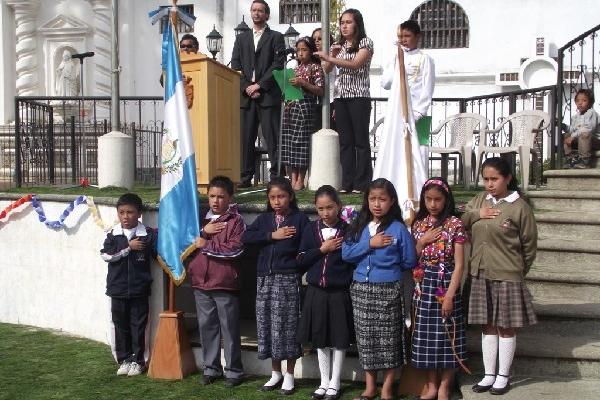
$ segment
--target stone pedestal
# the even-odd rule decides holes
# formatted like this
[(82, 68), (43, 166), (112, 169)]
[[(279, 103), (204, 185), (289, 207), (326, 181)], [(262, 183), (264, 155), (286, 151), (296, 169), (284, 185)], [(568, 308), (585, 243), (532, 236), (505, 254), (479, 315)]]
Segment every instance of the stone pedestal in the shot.
[(109, 186), (124, 187), (129, 189), (133, 188), (135, 169), (134, 141), (132, 137), (117, 131), (112, 131), (98, 138), (98, 186), (101, 188)]
[(322, 129), (312, 135), (309, 182), (309, 190), (317, 190), (320, 186), (328, 184), (339, 190), (341, 184), (341, 168), (340, 159), (339, 140), (337, 132), (331, 129)]

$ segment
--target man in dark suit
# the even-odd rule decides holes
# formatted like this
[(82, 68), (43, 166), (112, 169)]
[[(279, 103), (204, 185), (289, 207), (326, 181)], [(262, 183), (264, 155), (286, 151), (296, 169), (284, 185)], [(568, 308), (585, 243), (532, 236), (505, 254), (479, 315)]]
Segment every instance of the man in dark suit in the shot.
[(241, 114), (242, 169), (239, 187), (249, 187), (255, 172), (255, 157), (254, 153), (259, 121), (261, 126), (271, 164), (270, 172), (271, 178), (278, 175), (277, 166), (277, 147), (279, 130), (281, 93), (272, 75), (273, 70), (283, 68), (285, 56), (284, 52), (285, 46), (283, 35), (279, 32), (271, 30), (267, 24), (270, 13), (270, 8), (264, 0), (253, 0), (251, 7), (251, 15), (253, 23), (253, 29), (240, 34), (236, 38), (233, 50), (231, 64), (232, 68), (241, 72), (240, 84), (241, 88), (241, 99), (240, 104)]

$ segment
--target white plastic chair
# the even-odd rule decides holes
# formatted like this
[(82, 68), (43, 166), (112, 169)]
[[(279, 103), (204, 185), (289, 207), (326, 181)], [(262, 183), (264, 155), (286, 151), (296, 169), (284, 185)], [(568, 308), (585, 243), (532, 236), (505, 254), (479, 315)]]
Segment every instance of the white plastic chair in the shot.
[(373, 167), (374, 167), (375, 161), (378, 155), (379, 149), (379, 141), (380, 137), (377, 133), (378, 129), (384, 124), (385, 117), (380, 117), (375, 123), (371, 129), (369, 133), (370, 144), (371, 148), (372, 158)]
[[(538, 157), (537, 150), (534, 146), (537, 133), (541, 132), (547, 129), (551, 122), (549, 114), (545, 112), (537, 110), (526, 110), (511, 114), (495, 129), (482, 131), (477, 152), (478, 161), (477, 176), (477, 183), (483, 159), (483, 154), (487, 153), (498, 154), (514, 153), (519, 155), (520, 163), (521, 180), (522, 190), (527, 191), (529, 182), (530, 154), (533, 154), (534, 157)], [(488, 134), (498, 134), (502, 129), (506, 129), (510, 126), (512, 129), (512, 133), (509, 137), (510, 141), (507, 146), (491, 146), (487, 145), (487, 138)]]
[(450, 133), (450, 144), (446, 147), (430, 147), (429, 153), (448, 154), (459, 154), (461, 159), (463, 174), (464, 185), (466, 189), (470, 188), (473, 177), (473, 135), (476, 130), (483, 131), (487, 129), (487, 123), (486, 118), (478, 114), (470, 113), (460, 113), (451, 116), (442, 121), (438, 127), (431, 132), (431, 136), (437, 135), (444, 128), (448, 129)]

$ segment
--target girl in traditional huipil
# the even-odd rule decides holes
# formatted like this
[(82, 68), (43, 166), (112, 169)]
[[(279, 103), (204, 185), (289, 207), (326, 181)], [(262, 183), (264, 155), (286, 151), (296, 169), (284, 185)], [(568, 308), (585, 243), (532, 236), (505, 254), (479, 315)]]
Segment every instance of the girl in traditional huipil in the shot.
[(532, 303), (532, 297), (524, 283), (524, 278), (535, 260), (537, 248), (537, 228), (532, 208), (520, 192), (510, 166), (505, 159), (496, 157), (486, 159), (482, 166), (482, 175), (486, 191), (478, 195), (469, 202), (462, 219), (472, 238), (472, 247), (469, 259), (469, 279), (467, 283), (470, 288), (469, 298), (468, 324), (482, 324), (482, 353), (485, 375), (483, 379), (471, 388), (475, 392), (487, 392), (498, 395), (506, 393), (509, 389), (509, 374), (516, 346), (516, 328), (537, 323)]
[(309, 162), (310, 135), (314, 132), (314, 116), (317, 106), (317, 98), (323, 95), (324, 75), (319, 59), (312, 55), (317, 50), (314, 41), (311, 37), (301, 37), (296, 44), (296, 56), (299, 64), (295, 69), (295, 77), (289, 80), (291, 84), (302, 89), (304, 99), (290, 101), (285, 105), (282, 135), (282, 163), (290, 169), (290, 174), (293, 190), (302, 190), (304, 186), (304, 181)]
[(442, 178), (433, 178), (426, 181), (421, 191), (419, 211), (412, 227), (412, 234), (416, 242), (417, 253), (419, 257), (418, 266), (412, 271), (416, 282), (414, 304), (416, 310), (414, 334), (412, 344), (412, 363), (414, 367), (427, 370), (427, 392), (420, 399), (448, 399), (455, 370), (464, 359), (466, 353), (464, 324), (460, 296), (460, 288), (463, 266), (464, 244), (466, 240), (465, 229), (461, 220), (455, 216), (455, 205), (452, 193), (446, 181)]

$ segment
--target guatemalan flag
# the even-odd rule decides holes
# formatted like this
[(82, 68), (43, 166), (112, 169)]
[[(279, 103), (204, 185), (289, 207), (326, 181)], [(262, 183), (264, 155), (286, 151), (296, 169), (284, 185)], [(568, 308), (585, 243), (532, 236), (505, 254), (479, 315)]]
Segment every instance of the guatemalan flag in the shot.
[(192, 135), (183, 83), (176, 37), (170, 21), (163, 41), (165, 78), (165, 97), (164, 128), (162, 140), (161, 173), (161, 188), (159, 212), (158, 257), (160, 263), (176, 284), (180, 284), (185, 278), (185, 269), (182, 262), (194, 249), (194, 240), (200, 234), (199, 217), (199, 202), (197, 188), (195, 158)]

